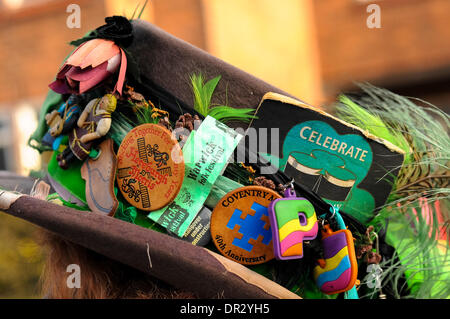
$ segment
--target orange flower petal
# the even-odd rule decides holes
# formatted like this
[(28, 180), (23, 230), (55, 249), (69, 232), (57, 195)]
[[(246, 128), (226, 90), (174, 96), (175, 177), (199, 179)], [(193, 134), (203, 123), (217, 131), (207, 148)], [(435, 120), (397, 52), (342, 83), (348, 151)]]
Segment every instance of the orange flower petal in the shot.
[(86, 42), (82, 44), (73, 52), (71, 56), (67, 59), (66, 64), (69, 64), (73, 66), (80, 66), (80, 65), (87, 55), (97, 46), (98, 46), (99, 42), (100, 39), (94, 39)]
[(85, 58), (80, 65), (82, 69), (90, 66), (95, 67), (103, 63), (111, 58), (120, 52), (119, 47), (109, 40), (98, 39), (102, 41), (98, 43), (98, 44)]
[(127, 59), (124, 51), (120, 47), (121, 57), (121, 61), (119, 73), (117, 82), (116, 83), (114, 90), (118, 92), (119, 92), (120, 95), (122, 95), (122, 90), (125, 79), (126, 72), (127, 68)]

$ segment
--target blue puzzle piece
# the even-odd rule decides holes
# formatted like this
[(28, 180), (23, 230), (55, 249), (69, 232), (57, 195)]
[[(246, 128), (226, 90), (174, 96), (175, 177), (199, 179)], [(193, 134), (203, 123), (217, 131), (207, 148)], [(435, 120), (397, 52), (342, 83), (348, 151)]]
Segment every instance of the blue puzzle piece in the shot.
[(232, 229), (237, 225), (240, 225), (239, 232), (243, 235), (241, 239), (235, 238), (232, 243), (234, 245), (249, 252), (253, 249), (253, 245), (249, 243), (250, 238), (251, 239), (257, 240), (260, 235), (264, 236), (263, 237), (262, 244), (269, 245), (272, 239), (272, 233), (270, 227), (266, 230), (264, 228), (267, 222), (261, 219), (264, 215), (268, 217), (268, 211), (267, 207), (265, 207), (255, 202), (252, 204), (251, 209), (255, 211), (254, 215), (247, 214), (245, 219), (241, 219), (242, 211), (236, 208), (227, 224), (227, 228)]

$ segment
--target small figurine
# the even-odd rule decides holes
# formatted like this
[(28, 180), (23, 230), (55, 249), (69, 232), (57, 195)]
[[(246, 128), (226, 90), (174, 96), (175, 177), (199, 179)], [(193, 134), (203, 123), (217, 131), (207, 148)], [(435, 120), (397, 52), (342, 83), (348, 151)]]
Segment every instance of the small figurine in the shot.
[(102, 97), (91, 100), (86, 106), (84, 110), (81, 114), (77, 122), (77, 126), (69, 133), (69, 146), (62, 153), (58, 154), (57, 158), (59, 166), (64, 169), (68, 169), (68, 165), (75, 157), (82, 161), (84, 161), (89, 155), (94, 141), (106, 135), (111, 127), (111, 113), (115, 111), (117, 102), (116, 97), (112, 94), (107, 94)]
[(42, 143), (50, 147), (54, 150), (58, 150), (59, 146), (60, 146), (63, 135), (67, 134), (73, 128), (76, 123), (81, 112), (80, 104), (82, 105), (84, 98), (82, 95), (77, 95), (73, 94), (57, 109), (45, 115), (46, 122), (49, 127), (48, 131), (43, 138)]

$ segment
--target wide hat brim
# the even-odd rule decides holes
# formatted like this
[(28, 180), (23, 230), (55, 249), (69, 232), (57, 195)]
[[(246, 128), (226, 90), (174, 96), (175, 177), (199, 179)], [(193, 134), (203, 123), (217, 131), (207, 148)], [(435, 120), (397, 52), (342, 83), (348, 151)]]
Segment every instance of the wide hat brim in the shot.
[[(37, 225), (74, 243), (119, 262), (132, 267), (161, 280), (177, 288), (193, 292), (200, 297), (205, 298), (298, 298), (298, 296), (281, 286), (243, 266), (205, 248), (193, 245), (177, 238), (98, 213), (92, 212), (80, 211), (67, 207), (58, 205), (16, 192), (6, 191), (0, 191), (0, 210), (4, 212)], [(31, 178), (8, 177), (9, 185), (15, 183), (18, 187), (29, 189), (33, 182)]]

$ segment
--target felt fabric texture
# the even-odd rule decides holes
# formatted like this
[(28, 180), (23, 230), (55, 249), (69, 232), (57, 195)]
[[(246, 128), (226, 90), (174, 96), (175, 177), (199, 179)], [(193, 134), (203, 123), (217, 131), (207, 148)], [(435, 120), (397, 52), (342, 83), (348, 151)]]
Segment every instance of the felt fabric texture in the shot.
[[(107, 216), (95, 213), (78, 211), (68, 207), (59, 206), (27, 196), (22, 196), (5, 212), (20, 218), (24, 219), (59, 235), (75, 243), (147, 273), (168, 283), (175, 287), (195, 292), (201, 297), (244, 298), (298, 298), (298, 296), (270, 280), (241, 265), (205, 249), (155, 231), (151, 230)], [(213, 103), (224, 104), (228, 100), (228, 105), (237, 108), (252, 108), (256, 109), (265, 93), (274, 92), (293, 97), (285, 92), (235, 67), (184, 41), (177, 38), (149, 23), (139, 20), (133, 20), (133, 41), (126, 49), (140, 69), (140, 80), (148, 87), (154, 86), (165, 91), (169, 97), (179, 100), (181, 104), (192, 110), (193, 96), (189, 78), (194, 73), (202, 73), (207, 80), (220, 75), (222, 78), (214, 94)], [(229, 126), (246, 128), (248, 124), (233, 121)]]
[[(186, 42), (143, 20), (132, 20), (134, 41), (127, 49), (139, 67), (142, 81), (156, 85), (172, 95), (186, 105), (193, 107), (193, 95), (189, 77), (194, 73), (202, 73), (207, 81), (220, 75), (221, 79), (213, 95), (212, 103), (224, 105), (228, 100), (228, 106), (239, 108), (252, 108), (256, 109), (265, 93), (274, 92), (292, 97), (293, 96), (237, 68)], [(229, 126), (246, 128), (248, 124), (233, 121)]]
[(60, 206), (28, 196), (20, 196), (5, 212), (40, 226), (73, 242), (115, 260), (139, 270), (164, 281), (172, 286), (197, 293), (202, 298), (298, 298), (296, 295), (266, 278), (251, 271), (243, 266), (233, 262), (229, 262), (223, 257), (201, 247), (195, 246), (176, 238), (101, 214), (92, 212), (82, 212), (68, 207)]

